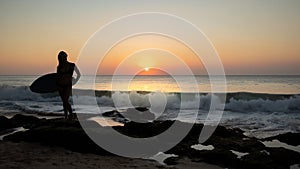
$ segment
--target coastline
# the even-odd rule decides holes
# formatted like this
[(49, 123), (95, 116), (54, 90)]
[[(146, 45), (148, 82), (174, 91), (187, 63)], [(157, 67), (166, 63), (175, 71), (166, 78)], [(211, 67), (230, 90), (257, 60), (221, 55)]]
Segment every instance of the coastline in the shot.
[(162, 169), (221, 169), (221, 167), (214, 165), (202, 162), (194, 162), (189, 159), (181, 159), (176, 166), (161, 165), (156, 161), (152, 160), (132, 158), (128, 158), (116, 156), (100, 156), (95, 154), (83, 153), (74, 152), (64, 148), (60, 147), (42, 145), (38, 143), (20, 142), (17, 143), (8, 141), (4, 142), (0, 141), (0, 168), (13, 169), (11, 168), (50, 169), (63, 169), (67, 168), (78, 169), (87, 169), (85, 168), (94, 169), (121, 169), (119, 168), (126, 169), (138, 168), (141, 169), (155, 169), (153, 168)]
[(163, 166), (156, 163), (155, 161), (138, 159), (132, 159), (116, 156), (101, 156), (93, 154), (87, 153), (84, 154), (72, 151), (66, 149), (61, 147), (42, 145), (38, 143), (22, 142), (12, 142), (6, 141), (4, 142), (0, 142), (0, 168), (4, 168), (8, 169), (13, 168), (20, 168), (43, 169), (72, 168), (77, 169), (86, 169), (84, 168), (97, 169), (101, 168), (108, 169), (114, 169), (125, 168), (123, 169), (138, 168), (148, 169), (155, 168), (168, 168)]
[[(205, 147), (212, 145), (213, 150), (197, 150), (190, 147), (199, 144), (198, 139), (199, 133), (203, 125), (199, 124), (195, 124), (191, 130), (181, 142), (165, 153), (177, 155), (179, 157), (171, 157), (163, 161), (168, 165), (162, 165), (155, 161), (147, 159), (136, 159), (120, 157), (106, 151), (91, 142), (91, 141), (82, 130), (80, 125), (77, 120), (67, 121), (58, 116), (49, 119), (18, 114), (9, 119), (1, 117), (1, 128), (3, 132), (6, 123), (6, 128), (21, 126), (29, 130), (20, 132), (4, 137), (4, 141), (0, 141), (1, 153), (1, 164), (0, 168), (13, 168), (17, 166), (20, 168), (45, 168), (46, 165), (50, 168), (63, 168), (67, 167), (72, 168), (115, 168), (180, 168), (246, 168), (289, 168), (298, 164), (300, 160), (300, 153), (280, 147), (267, 147), (261, 142), (268, 141), (268, 139), (261, 140), (243, 135), (243, 130), (227, 128), (222, 126), (218, 126), (213, 136), (200, 146)], [(130, 136), (146, 137), (150, 135), (154, 135), (167, 128), (175, 122), (173, 121), (163, 121), (161, 122), (141, 123), (129, 122), (124, 124), (124, 126), (115, 126), (114, 129), (120, 132)], [(290, 133), (285, 135), (276, 137), (269, 138), (271, 141), (277, 139), (283, 142), (287, 140), (299, 140), (300, 136), (299, 133)], [(235, 153), (245, 153), (241, 156)], [(296, 141), (293, 145), (299, 146)], [(183, 122), (179, 124), (185, 126)]]

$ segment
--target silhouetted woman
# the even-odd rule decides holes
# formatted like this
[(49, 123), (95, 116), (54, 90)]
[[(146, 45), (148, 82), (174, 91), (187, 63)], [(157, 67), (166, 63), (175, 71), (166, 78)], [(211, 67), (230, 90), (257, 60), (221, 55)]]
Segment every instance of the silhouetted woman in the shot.
[[(71, 119), (73, 116), (73, 114), (71, 106), (69, 102), (69, 98), (71, 94), (72, 90), (72, 84), (76, 84), (80, 77), (81, 76), (79, 71), (75, 64), (67, 61), (67, 53), (63, 51), (61, 51), (60, 53), (59, 51), (58, 57), (59, 65), (58, 63), (57, 70), (58, 78), (57, 82), (59, 94), (61, 98), (63, 103), (63, 107), (64, 111), (65, 119)], [(77, 73), (76, 78), (77, 79), (73, 78), (73, 73), (75, 69), (76, 75)]]

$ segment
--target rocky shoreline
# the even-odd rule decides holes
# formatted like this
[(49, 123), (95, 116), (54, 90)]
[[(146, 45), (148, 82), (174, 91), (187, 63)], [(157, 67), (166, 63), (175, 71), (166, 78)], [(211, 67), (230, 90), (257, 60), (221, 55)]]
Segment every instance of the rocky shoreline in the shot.
[[(226, 128), (219, 125), (213, 135), (207, 141), (202, 144), (198, 143), (199, 134), (203, 126), (202, 124), (194, 124), (190, 131), (180, 143), (165, 153), (178, 155), (175, 157), (171, 157), (164, 160), (165, 166), (151, 164), (152, 167), (159, 168), (169, 167), (180, 168), (182, 161), (187, 159), (194, 164), (204, 164), (208, 163), (213, 165), (207, 168), (211, 168), (216, 165), (222, 168), (229, 168), (238, 169), (242, 168), (249, 169), (263, 169), (267, 168), (282, 169), (289, 169), (293, 166), (297, 166), (300, 162), (300, 153), (292, 150), (281, 147), (268, 147), (263, 144), (264, 141), (278, 140), (289, 145), (296, 146), (300, 145), (300, 133), (288, 133), (260, 140), (260, 139), (245, 136), (242, 130), (238, 129)], [(89, 154), (93, 154), (97, 156), (121, 158), (113, 154), (96, 145), (86, 134), (77, 120), (67, 121), (61, 118), (48, 119), (25, 115), (18, 114), (10, 118), (0, 115), (0, 135), (4, 135), (12, 131), (13, 128), (22, 127), (27, 131), (18, 132), (4, 137), (0, 143), (1, 145), (8, 144), (24, 143), (29, 144), (37, 144), (48, 147), (59, 147), (75, 153)], [(122, 126), (113, 126), (116, 131), (128, 136), (142, 138), (154, 136), (168, 129), (175, 121), (158, 121), (139, 123), (133, 122), (129, 120)], [(123, 119), (117, 111), (106, 113), (106, 116), (113, 117), (117, 120)], [(99, 126), (99, 124), (93, 121), (86, 121), (90, 124)], [(181, 122), (177, 122), (180, 126), (185, 127), (186, 123)], [(1, 151), (2, 159), (6, 156), (5, 152)], [(203, 147), (199, 150), (191, 147)], [(106, 127), (102, 127), (104, 131)], [(152, 116), (146, 116), (152, 118)]]

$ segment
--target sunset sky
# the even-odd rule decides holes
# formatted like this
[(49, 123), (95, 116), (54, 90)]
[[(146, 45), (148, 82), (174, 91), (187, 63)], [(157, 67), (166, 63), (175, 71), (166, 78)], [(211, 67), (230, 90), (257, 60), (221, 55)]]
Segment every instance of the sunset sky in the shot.
[[(227, 74), (293, 74), (300, 75), (300, 0), (256, 0), (242, 1), (238, 0), (182, 1), (173, 0), (167, 1), (126, 1), (122, 0), (112, 1), (54, 0), (50, 1), (44, 0), (0, 0), (0, 75), (37, 75), (55, 71), (57, 63), (57, 55), (60, 50), (65, 50), (69, 55), (69, 60), (75, 63), (82, 48), (92, 34), (96, 32), (99, 28), (115, 19), (131, 14), (142, 12), (162, 12), (178, 16), (187, 20), (199, 28), (209, 39), (216, 49), (221, 59)], [(104, 57), (99, 74), (112, 74), (120, 63), (123, 63), (124, 74), (133, 74), (133, 68), (138, 67), (142, 70), (147, 67), (153, 67), (161, 69), (174, 69), (180, 74), (180, 60), (185, 62), (195, 74), (206, 74), (201, 62), (194, 53), (181, 43), (171, 38), (154, 35), (145, 35), (130, 38), (114, 46), (108, 54)], [(179, 60), (175, 58), (173, 54), (177, 56)], [(82, 65), (87, 67), (90, 65)]]

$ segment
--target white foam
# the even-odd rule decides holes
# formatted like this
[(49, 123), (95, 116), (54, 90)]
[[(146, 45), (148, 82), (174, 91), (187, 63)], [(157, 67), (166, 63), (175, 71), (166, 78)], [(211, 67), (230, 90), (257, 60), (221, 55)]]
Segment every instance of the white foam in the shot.
[(264, 153), (266, 153), (264, 154), (270, 155), (270, 151), (269, 153), (267, 150), (263, 150), (259, 152)]
[[(214, 102), (221, 104), (221, 103), (217, 96), (212, 94), (202, 95), (195, 94), (191, 93), (187, 94), (169, 93), (160, 93), (154, 92), (146, 94), (138, 93), (134, 91), (132, 92), (114, 92), (111, 97), (106, 96), (102, 96), (96, 97), (96, 101), (102, 106), (115, 106), (120, 108), (123, 107), (149, 107), (153, 106), (153, 110), (155, 109), (159, 110), (158, 112), (162, 112), (161, 108), (164, 108), (174, 110), (180, 109), (189, 110), (194, 110), (200, 108), (200, 110), (210, 110), (211, 98), (215, 99)], [(292, 112), (299, 112), (300, 108), (300, 98), (299, 94), (289, 98), (284, 99), (272, 100), (266, 100), (259, 98), (258, 99), (246, 100), (248, 98), (235, 99), (231, 98), (225, 106), (226, 110), (234, 112), (251, 113), (256, 112), (283, 112), (287, 113)], [(48, 102), (60, 102), (61, 100), (57, 93), (39, 94), (31, 92), (28, 86), (7, 86), (3, 85), (5, 86), (0, 86), (0, 100), (15, 101), (25, 101)], [(90, 96), (81, 95), (80, 97), (82, 105), (88, 105), (92, 103), (95, 98)], [(152, 101), (152, 104), (149, 102)]]
[(11, 135), (17, 132), (23, 132), (29, 130), (22, 127), (18, 127), (11, 130), (13, 130), (13, 131), (6, 134), (0, 136), (0, 140), (2, 141), (4, 137)]
[(266, 141), (262, 142), (266, 147), (282, 147), (290, 150), (295, 151), (299, 153), (300, 153), (300, 145), (296, 146), (294, 146), (281, 142), (280, 141), (275, 139), (275, 140), (270, 141)]
[(300, 110), (300, 96), (294, 96), (296, 97), (291, 97), (287, 99), (279, 100), (272, 100), (266, 99), (266, 100), (259, 98), (260, 99), (248, 100), (240, 100), (242, 99), (237, 100), (232, 98), (230, 99), (229, 103), (226, 104), (225, 109), (228, 110), (236, 112), (296, 112)]
[[(209, 110), (211, 101), (211, 95), (203, 95), (199, 96), (198, 94), (184, 94), (180, 95), (172, 93), (159, 93), (155, 92), (146, 94), (141, 94), (134, 91), (132, 92), (116, 92), (112, 94), (112, 99), (117, 108), (130, 107), (148, 107), (152, 106), (161, 107), (165, 107), (168, 109), (174, 109), (172, 110), (180, 109), (189, 110), (198, 109), (202, 109)], [(153, 103), (152, 105), (150, 102), (151, 100)], [(213, 97), (216, 98), (218, 97)]]
[(244, 156), (250, 154), (248, 153), (244, 153), (232, 150), (229, 150), (236, 155), (237, 155), (237, 158), (240, 159)]
[(291, 166), (290, 165), (290, 169), (300, 169), (300, 164), (296, 164)]
[(300, 119), (300, 114), (298, 113), (273, 112), (275, 113), (263, 112), (247, 113), (231, 112), (225, 111), (222, 116), (221, 125), (232, 127), (239, 128), (245, 131), (244, 134), (250, 137), (264, 138), (273, 136), (289, 132), (296, 132), (294, 133), (300, 132), (300, 125), (299, 127)]
[(130, 107), (149, 107), (150, 104), (148, 99), (148, 95), (145, 95), (139, 94), (136, 92), (129, 92), (131, 93), (123, 92), (116, 92), (112, 94), (112, 99), (114, 103), (117, 108)]
[[(216, 103), (221, 103), (217, 95), (210, 94), (204, 95), (200, 95), (193, 93), (166, 93), (152, 92), (148, 93), (130, 92), (112, 92), (112, 96), (91, 96), (84, 94), (91, 92), (77, 89), (78, 93), (74, 92), (72, 97), (76, 97), (76, 104), (72, 106), (76, 113), (92, 113), (97, 114), (116, 109), (115, 106), (120, 110), (132, 107), (148, 107), (152, 113), (154, 113), (156, 118), (164, 120), (170, 119), (174, 120), (178, 120), (186, 122), (194, 122), (195, 116), (198, 112), (197, 122), (203, 123), (207, 120), (214, 122), (220, 120), (214, 115), (214, 111), (207, 116), (212, 97)], [(226, 111), (224, 111), (221, 121), (221, 125), (240, 128), (244, 130), (247, 135), (262, 138), (288, 132), (300, 132), (300, 95), (295, 95), (284, 99), (280, 99), (275, 97), (271, 100), (265, 100), (260, 98), (254, 99), (251, 98), (252, 94), (250, 93), (243, 98), (231, 99), (225, 104)], [(47, 112), (63, 113), (61, 100), (57, 93), (43, 94), (37, 94), (30, 91), (29, 87), (23, 86), (17, 87), (4, 85), (0, 87), (0, 111), (5, 113), (10, 112), (28, 112), (32, 113)], [(98, 104), (101, 107), (94, 106)], [(179, 111), (183, 113), (178, 115)], [(246, 100), (250, 98), (252, 100)], [(198, 102), (200, 98), (200, 103)]]
[(173, 154), (166, 154), (162, 152), (157, 153), (159, 154), (153, 155), (155, 156), (148, 158), (151, 159), (156, 160), (159, 164), (163, 165), (167, 165), (164, 163), (164, 160), (168, 159), (166, 158), (175, 157), (179, 157), (177, 155)]
[(204, 150), (213, 150), (214, 149), (213, 145), (210, 145), (206, 146), (201, 144), (195, 144), (197, 145), (193, 145), (190, 147), (197, 150), (201, 150), (199, 151)]

